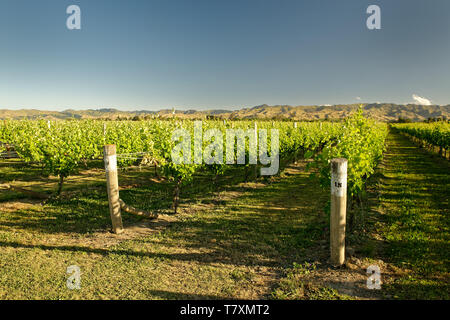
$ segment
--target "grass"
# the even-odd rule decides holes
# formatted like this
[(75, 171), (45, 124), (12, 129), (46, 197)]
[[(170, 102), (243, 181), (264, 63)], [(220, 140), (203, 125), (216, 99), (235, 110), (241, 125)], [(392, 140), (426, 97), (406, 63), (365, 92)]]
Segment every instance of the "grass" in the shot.
[(450, 226), (449, 209), (449, 195), (450, 185), (448, 161), (418, 148), (404, 136), (391, 132), (387, 141), (388, 149), (382, 164), (378, 171), (379, 178), (377, 190), (378, 198), (376, 202), (377, 212), (382, 213), (373, 221), (378, 238), (367, 242), (364, 248), (373, 255), (383, 256), (384, 261), (392, 265), (393, 272), (392, 277), (388, 275), (383, 288), (386, 297), (405, 299), (449, 299), (450, 286), (449, 279)]
[[(146, 223), (143, 233), (135, 237), (130, 230), (120, 237), (109, 233), (110, 223), (104, 183), (101, 175), (80, 187), (69, 183), (64, 187), (64, 195), (43, 205), (17, 198), (9, 190), (3, 194), (0, 221), (0, 250), (1, 256), (0, 299), (191, 299), (270, 298), (273, 289), (284, 272), (284, 268), (296, 261), (304, 261), (308, 251), (318, 239), (325, 239), (324, 224), (326, 220), (322, 208), (328, 195), (308, 180), (308, 173), (301, 167), (292, 167), (281, 177), (265, 181), (242, 183), (242, 175), (233, 173), (223, 178), (217, 188), (208, 183), (209, 176), (198, 176), (192, 185), (183, 190), (182, 197), (181, 214), (175, 217), (162, 214), (161, 220), (171, 220), (162, 228), (157, 228), (158, 221)], [(121, 196), (126, 202), (144, 209), (165, 208), (168, 214), (171, 203), (171, 184), (165, 180), (155, 181), (152, 171), (129, 170), (120, 172)], [(69, 290), (66, 286), (66, 268), (71, 265), (78, 265), (81, 270), (81, 290)], [(144, 221), (137, 217), (124, 215), (124, 224), (129, 228)], [(29, 176), (39, 177), (39, 168), (26, 168), (28, 181), (35, 181)], [(22, 168), (9, 163), (6, 170), (10, 176), (16, 169), (20, 175)]]
[(279, 300), (298, 300), (302, 299), (317, 300), (351, 300), (352, 297), (340, 293), (335, 289), (318, 285), (308, 280), (308, 276), (316, 270), (316, 264), (312, 263), (304, 263), (302, 264), (294, 263), (292, 268), (286, 270), (286, 275), (280, 281), (279, 285), (272, 293), (272, 298)]

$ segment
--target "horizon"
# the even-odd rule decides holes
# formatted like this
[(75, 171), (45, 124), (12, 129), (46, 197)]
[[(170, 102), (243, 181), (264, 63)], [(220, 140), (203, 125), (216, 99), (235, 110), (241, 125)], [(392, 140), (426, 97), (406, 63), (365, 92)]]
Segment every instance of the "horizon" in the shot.
[[(124, 3), (119, 1), (47, 0), (36, 2), (5, 0), (0, 5), (0, 40), (3, 45), (0, 55), (0, 108), (10, 110), (32, 109), (50, 111), (81, 110), (112, 108), (122, 111), (197, 110), (237, 110), (265, 104), (299, 106), (358, 104), (364, 101), (390, 101), (395, 104), (447, 105), (450, 100), (450, 41), (449, 1), (435, 1), (432, 6), (421, 0), (375, 1), (381, 11), (381, 30), (370, 30), (366, 27), (367, 9), (374, 1), (353, 0), (339, 3), (332, 1), (269, 1), (262, 3), (254, 0), (221, 2), (200, 0), (194, 4), (178, 1), (167, 3), (134, 0)], [(66, 25), (68, 6), (77, 4), (81, 11), (81, 30), (69, 30)]]
[(450, 103), (444, 104), (431, 104), (431, 105), (412, 103), (404, 103), (382, 102), (359, 102), (357, 103), (327, 104), (305, 105), (287, 105), (277, 104), (271, 105), (265, 104), (250, 106), (234, 107), (233, 109), (221, 108), (214, 108), (198, 109), (186, 107), (182, 108), (178, 107), (172, 108), (138, 109), (125, 109), (118, 107), (89, 107), (74, 109), (76, 108), (60, 108), (52, 110), (43, 108), (5, 108), (0, 105), (0, 111), (40, 111), (47, 112), (88, 111), (101, 111), (112, 110), (122, 112), (152, 112), (156, 113), (162, 111), (168, 111), (172, 110), (184, 112), (189, 111), (203, 112), (212, 111), (224, 111), (231, 112), (260, 107), (280, 107), (284, 106), (289, 107), (327, 107), (350, 106), (358, 105), (359, 104), (365, 107), (369, 105), (392, 105), (407, 106), (430, 107), (450, 107)]

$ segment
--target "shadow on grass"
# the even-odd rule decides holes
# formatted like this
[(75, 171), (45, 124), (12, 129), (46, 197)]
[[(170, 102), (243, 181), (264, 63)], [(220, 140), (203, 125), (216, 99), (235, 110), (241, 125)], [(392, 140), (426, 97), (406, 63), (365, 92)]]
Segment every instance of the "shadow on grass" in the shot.
[[(196, 261), (203, 263), (220, 263), (251, 266), (291, 266), (293, 261), (310, 260), (305, 251), (314, 246), (317, 240), (326, 239), (326, 218), (323, 210), (328, 196), (317, 185), (310, 183), (307, 173), (301, 170), (272, 184), (257, 188), (228, 185), (229, 181), (219, 185), (222, 190), (239, 192), (237, 197), (221, 205), (211, 206), (210, 210), (200, 210), (170, 224), (167, 236), (159, 238), (148, 237), (139, 241), (140, 251), (117, 249), (93, 249), (81, 246), (64, 246), (32, 245), (9, 242), (4, 242), (0, 245), (49, 250), (79, 251), (95, 253), (103, 255), (115, 254), (173, 260)], [(69, 199), (62, 199), (42, 207), (42, 211), (24, 210), (8, 213), (8, 217), (0, 219), (0, 228), (10, 228), (26, 230), (34, 230), (42, 234), (49, 233), (84, 233), (99, 229), (106, 229), (110, 224), (107, 200), (103, 187), (86, 192), (82, 192)], [(155, 198), (162, 199), (170, 192), (170, 183), (121, 191), (121, 196), (132, 204), (139, 203), (143, 209), (147, 209), (156, 203)], [(195, 190), (186, 190), (184, 194), (189, 200), (196, 195), (202, 198), (209, 198), (215, 193), (204, 184), (200, 184), (205, 192), (200, 192), (200, 186)], [(183, 247), (188, 253), (174, 253), (174, 249)], [(140, 219), (123, 215), (128, 222)]]

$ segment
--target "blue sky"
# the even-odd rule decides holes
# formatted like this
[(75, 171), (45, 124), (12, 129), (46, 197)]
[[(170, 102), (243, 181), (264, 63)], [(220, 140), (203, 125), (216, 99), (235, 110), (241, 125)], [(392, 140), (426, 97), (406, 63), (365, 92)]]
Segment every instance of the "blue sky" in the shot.
[[(264, 0), (157, 0), (43, 0), (39, 1), (1, 0), (0, 5), (0, 109), (35, 108), (53, 110), (113, 107), (125, 110), (158, 109), (175, 107), (179, 109), (239, 108), (265, 104), (280, 104), (301, 105), (367, 102), (413, 103), (413, 94), (429, 99), (434, 104), (450, 104), (450, 0), (416, 0), (377, 1), (351, 0), (340, 1), (310, 0), (306, 1)], [(366, 9), (371, 3), (381, 7), (381, 30), (367, 30), (366, 25)], [(71, 3), (81, 7), (81, 30), (68, 30), (66, 26), (66, 9)]]

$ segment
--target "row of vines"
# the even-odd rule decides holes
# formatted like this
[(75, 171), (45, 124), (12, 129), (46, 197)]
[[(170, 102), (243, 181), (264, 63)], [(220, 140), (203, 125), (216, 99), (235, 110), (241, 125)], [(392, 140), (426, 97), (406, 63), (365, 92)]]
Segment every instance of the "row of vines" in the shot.
[[(127, 154), (146, 153), (148, 162), (157, 165), (166, 177), (174, 181), (177, 188), (190, 181), (198, 170), (207, 170), (214, 177), (225, 174), (233, 165), (217, 162), (210, 164), (190, 162), (186, 163), (177, 163), (172, 160), (172, 151), (179, 142), (171, 136), (178, 129), (183, 129), (190, 133), (191, 137), (195, 137), (194, 131), (195, 123), (190, 120), (170, 119), (172, 120), (128, 121), (107, 122), (95, 120), (52, 121), (36, 120), (7, 120), (0, 122), (0, 142), (13, 145), (17, 153), (24, 162), (40, 164), (46, 173), (60, 177), (59, 192), (64, 179), (92, 161), (102, 159), (103, 145), (116, 144), (118, 154)], [(278, 156), (281, 163), (288, 163), (300, 157), (315, 158), (313, 164), (317, 169), (319, 179), (324, 186), (329, 186), (330, 177), (329, 168), (329, 160), (336, 157), (344, 157), (349, 160), (348, 177), (348, 192), (352, 197), (360, 193), (366, 180), (372, 173), (384, 149), (384, 142), (387, 132), (387, 126), (363, 117), (360, 112), (342, 122), (311, 122), (257, 121), (256, 128), (267, 130), (267, 155)], [(202, 133), (212, 128), (222, 134), (223, 148), (216, 149), (224, 152), (228, 146), (225, 138), (227, 129), (241, 129), (249, 134), (246, 141), (255, 128), (255, 121), (234, 121), (208, 120), (202, 122)], [(216, 135), (210, 136), (203, 135), (201, 144), (202, 151), (214, 144), (220, 143)], [(277, 150), (272, 150), (271, 129), (277, 129), (279, 133), (279, 146), (277, 155), (272, 154)], [(125, 167), (136, 163), (135, 158), (119, 157), (119, 166)], [(250, 167), (249, 160), (250, 143), (245, 143), (245, 164), (240, 165), (246, 170)], [(191, 157), (195, 157), (195, 139), (191, 139)], [(236, 161), (239, 155), (234, 152)]]
[(405, 134), (412, 138), (418, 142), (424, 147), (431, 149), (435, 147), (439, 148), (439, 154), (446, 157), (450, 146), (450, 123), (446, 122), (437, 122), (435, 123), (413, 123), (397, 124), (391, 125), (399, 132)]

